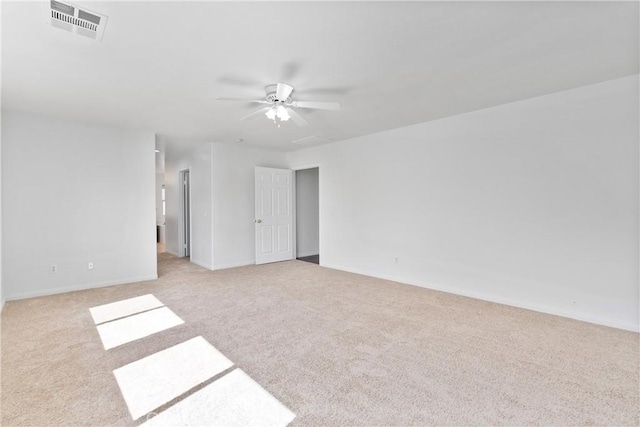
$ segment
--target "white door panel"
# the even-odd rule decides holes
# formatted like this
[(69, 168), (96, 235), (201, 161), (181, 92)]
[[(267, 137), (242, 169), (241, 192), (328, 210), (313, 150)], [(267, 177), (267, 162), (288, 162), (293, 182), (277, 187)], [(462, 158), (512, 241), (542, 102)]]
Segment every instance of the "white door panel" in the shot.
[(255, 172), (255, 224), (256, 246), (256, 264), (261, 264), (293, 259), (293, 174), (292, 170), (256, 167)]

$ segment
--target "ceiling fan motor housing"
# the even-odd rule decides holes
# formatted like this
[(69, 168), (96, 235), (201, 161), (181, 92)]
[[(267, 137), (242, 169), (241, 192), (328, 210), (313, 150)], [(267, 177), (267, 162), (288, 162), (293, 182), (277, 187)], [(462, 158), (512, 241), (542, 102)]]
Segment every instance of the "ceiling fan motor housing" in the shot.
[[(278, 85), (275, 84), (265, 86), (266, 99), (268, 102), (273, 103), (279, 102), (280, 103), (290, 104), (292, 101), (290, 95), (285, 99), (279, 99), (277, 95), (277, 89)], [(280, 83), (281, 86), (286, 86), (290, 88), (290, 92), (293, 92), (293, 87)]]

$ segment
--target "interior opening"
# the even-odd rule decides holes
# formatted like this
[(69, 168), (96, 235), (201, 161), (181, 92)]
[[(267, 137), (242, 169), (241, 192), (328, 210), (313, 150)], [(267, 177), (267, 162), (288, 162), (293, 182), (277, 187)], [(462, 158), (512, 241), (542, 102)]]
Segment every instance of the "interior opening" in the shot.
[(295, 181), (296, 183), (296, 258), (300, 260), (318, 264), (320, 263), (319, 239), (319, 169), (318, 167), (296, 171)]
[(156, 202), (156, 230), (157, 252), (161, 253), (165, 252), (166, 244), (166, 234), (165, 230), (166, 224), (165, 220), (166, 208), (166, 195), (164, 179), (165, 177), (165, 159), (164, 152), (156, 149), (156, 180), (155, 184)]

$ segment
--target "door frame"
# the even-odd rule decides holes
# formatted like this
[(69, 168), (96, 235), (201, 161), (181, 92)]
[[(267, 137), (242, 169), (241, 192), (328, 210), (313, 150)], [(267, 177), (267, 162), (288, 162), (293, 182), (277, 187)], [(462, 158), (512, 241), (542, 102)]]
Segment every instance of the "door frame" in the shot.
[(189, 215), (188, 219), (189, 231), (188, 241), (189, 249), (189, 257), (191, 256), (192, 236), (192, 198), (191, 183), (192, 179), (191, 172), (191, 166), (178, 171), (179, 195), (179, 203), (178, 226), (178, 257), (185, 257), (186, 253), (185, 248), (183, 243), (185, 239), (184, 231), (185, 227), (184, 202), (184, 173), (188, 172), (189, 179), (188, 188), (188, 199)]
[(290, 168), (293, 172), (293, 252), (293, 260), (297, 259), (297, 186), (297, 176), (296, 171), (318, 168), (318, 193), (319, 221), (318, 225), (319, 229), (318, 244), (318, 250), (320, 258), (320, 265), (322, 265), (322, 234), (320, 233), (322, 221), (321, 212), (321, 182), (320, 178), (321, 172), (321, 168), (320, 164), (313, 164), (295, 167)]

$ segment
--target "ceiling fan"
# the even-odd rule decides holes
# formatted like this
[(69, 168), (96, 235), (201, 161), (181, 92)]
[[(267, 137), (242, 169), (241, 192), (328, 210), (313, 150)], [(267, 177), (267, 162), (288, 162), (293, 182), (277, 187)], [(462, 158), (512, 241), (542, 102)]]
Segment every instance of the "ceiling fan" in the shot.
[(291, 95), (294, 90), (293, 86), (283, 83), (277, 83), (265, 87), (265, 93), (266, 95), (264, 100), (249, 100), (233, 98), (225, 98), (219, 97), (215, 100), (232, 101), (240, 101), (254, 103), (267, 104), (268, 106), (260, 109), (242, 118), (244, 120), (262, 113), (269, 119), (274, 121), (279, 127), (281, 122), (288, 121), (290, 118), (297, 126), (304, 126), (308, 124), (307, 120), (302, 117), (294, 108), (299, 108), (329, 110), (340, 110), (340, 104), (335, 102), (295, 101), (291, 100)]

